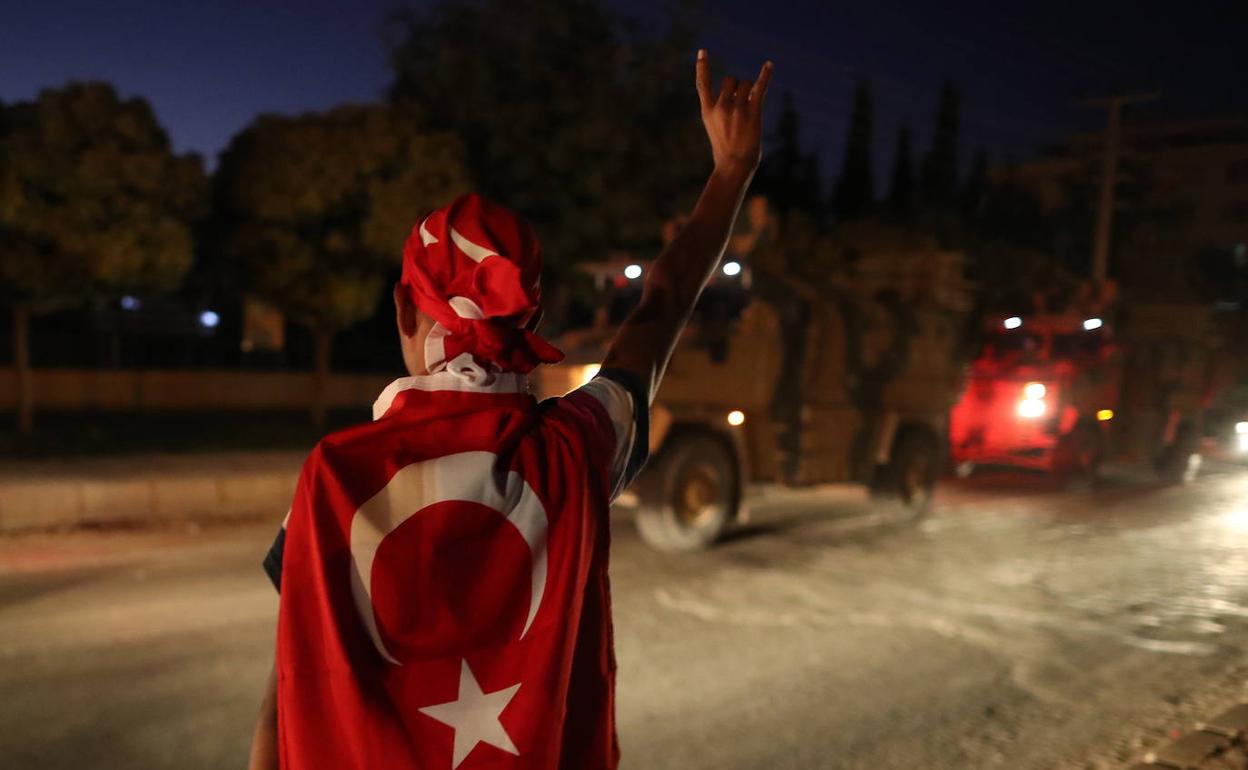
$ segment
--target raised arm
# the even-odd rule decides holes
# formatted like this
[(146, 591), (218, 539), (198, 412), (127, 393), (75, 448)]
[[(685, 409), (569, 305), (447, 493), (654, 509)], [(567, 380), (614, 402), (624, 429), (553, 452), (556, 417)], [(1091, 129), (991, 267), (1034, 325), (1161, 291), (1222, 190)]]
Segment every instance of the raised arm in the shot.
[(711, 146), (714, 168), (691, 215), (681, 232), (659, 255), (648, 271), (640, 302), (619, 329), (605, 357), (603, 366), (627, 370), (647, 386), (652, 401), (677, 341), (701, 293), (720, 260), (746, 190), (761, 158), (762, 107), (773, 67), (771, 61), (765, 62), (755, 82), (725, 77), (716, 96), (712, 92), (706, 51), (698, 50), (695, 83), (701, 105), (701, 115)]

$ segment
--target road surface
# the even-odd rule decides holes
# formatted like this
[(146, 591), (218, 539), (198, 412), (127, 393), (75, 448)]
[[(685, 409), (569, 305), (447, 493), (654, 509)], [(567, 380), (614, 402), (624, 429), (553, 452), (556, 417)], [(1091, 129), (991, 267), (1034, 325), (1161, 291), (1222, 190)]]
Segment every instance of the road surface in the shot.
[[(1178, 489), (1114, 482), (1092, 492), (1065, 494), (1023, 477), (979, 477), (945, 486), (935, 514), (918, 526), (905, 526), (894, 510), (870, 506), (853, 491), (770, 492), (754, 504), (754, 521), (728, 542), (706, 553), (676, 556), (651, 551), (619, 521), (612, 565), (620, 671), (618, 716), (626, 770), (871, 768), (1104, 768), (1124, 766), (1176, 729), (1248, 695), (1248, 473), (1223, 471)], [(8, 538), (0, 547), (0, 767), (58, 769), (221, 768), (242, 766), (259, 691), (271, 659), (276, 598), (257, 565), (277, 522), (145, 532), (80, 532)]]

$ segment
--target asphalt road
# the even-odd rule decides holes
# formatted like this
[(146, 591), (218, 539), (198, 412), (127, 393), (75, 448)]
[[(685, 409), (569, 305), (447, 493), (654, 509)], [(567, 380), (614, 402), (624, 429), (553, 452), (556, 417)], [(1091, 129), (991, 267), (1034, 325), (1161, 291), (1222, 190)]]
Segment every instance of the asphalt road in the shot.
[[(894, 509), (873, 507), (853, 491), (773, 492), (756, 503), (753, 522), (728, 542), (706, 553), (676, 556), (651, 551), (619, 521), (613, 563), (620, 683), (618, 716), (626, 769), (831, 768), (1104, 768), (1124, 766), (1174, 729), (1248, 695), (1248, 473), (1222, 471), (1180, 489), (1114, 482), (1092, 492), (1066, 494), (1024, 477), (993, 476), (947, 485), (934, 515), (918, 526), (903, 524)], [(257, 566), (275, 523), (146, 532), (84, 532), (0, 540), (0, 767), (47, 769), (225, 768), (242, 766), (259, 692), (271, 658), (276, 598)]]

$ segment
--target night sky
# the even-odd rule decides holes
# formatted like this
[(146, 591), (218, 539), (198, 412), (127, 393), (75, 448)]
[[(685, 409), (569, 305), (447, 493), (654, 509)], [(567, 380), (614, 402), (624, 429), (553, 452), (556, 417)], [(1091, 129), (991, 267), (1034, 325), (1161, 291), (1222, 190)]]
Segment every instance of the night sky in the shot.
[[(885, 177), (898, 125), (907, 121), (914, 127), (920, 153), (926, 148), (940, 79), (952, 77), (963, 96), (963, 159), (977, 146), (987, 147), (995, 158), (1022, 156), (1074, 129), (1099, 127), (1104, 115), (1076, 100), (1111, 89), (1161, 90), (1164, 98), (1150, 108), (1173, 115), (1248, 111), (1248, 2), (1159, 3), (1157, 12), (1143, 10), (1147, 3), (990, 3), (878, 2), (838, 3), (725, 0), (704, 3), (705, 46), (730, 68), (751, 76), (764, 56), (778, 63), (773, 92), (791, 91), (805, 120), (807, 141), (819, 147), (829, 176), (839, 167), (852, 87), (860, 75), (870, 79), (875, 95), (877, 176)], [(0, 100), (20, 100), (72, 78), (112, 80), (124, 93), (147, 96), (179, 150), (197, 151), (212, 159), (256, 113), (323, 109), (343, 101), (378, 99), (390, 77), (380, 39), (382, 18), (393, 1), (197, 2), (141, 0), (34, 2), (4, 1), (0, 22)], [(651, 24), (664, 18), (662, 2), (609, 2)]]

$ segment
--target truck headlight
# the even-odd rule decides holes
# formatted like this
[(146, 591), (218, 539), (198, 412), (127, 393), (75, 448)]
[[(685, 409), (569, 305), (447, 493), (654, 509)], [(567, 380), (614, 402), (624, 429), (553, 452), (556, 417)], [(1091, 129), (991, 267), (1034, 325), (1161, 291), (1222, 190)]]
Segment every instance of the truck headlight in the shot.
[(1041, 399), (1046, 395), (1047, 389), (1044, 383), (1036, 382), (1028, 382), (1024, 388), (1024, 398), (1028, 400), (1037, 400)]
[(1235, 424), (1235, 433), (1239, 435), (1244, 435), (1248, 434), (1248, 421), (1240, 421)]
[(1017, 404), (1017, 413), (1020, 418), (1027, 419), (1037, 419), (1043, 416), (1047, 410), (1046, 403), (1041, 399), (1025, 398)]
[(1248, 454), (1248, 433), (1240, 433), (1237, 437), (1237, 448), (1239, 452)]

